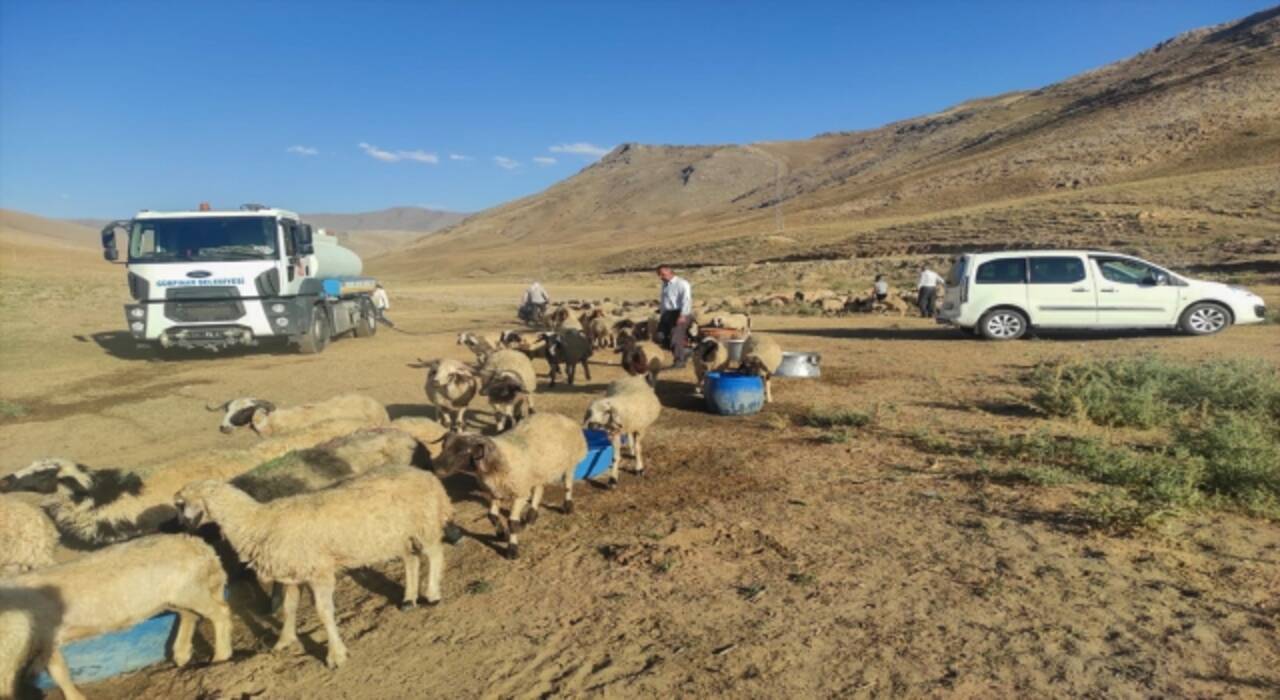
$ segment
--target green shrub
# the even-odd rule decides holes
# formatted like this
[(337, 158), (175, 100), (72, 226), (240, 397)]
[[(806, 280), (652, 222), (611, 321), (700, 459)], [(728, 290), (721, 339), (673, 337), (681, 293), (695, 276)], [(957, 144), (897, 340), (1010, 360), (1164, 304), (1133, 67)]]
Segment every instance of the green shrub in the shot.
[(1174, 442), (1202, 465), (1201, 489), (1207, 493), (1237, 504), (1252, 512), (1275, 516), (1280, 514), (1280, 433), (1275, 425), (1253, 414), (1227, 413), (1215, 417), (1206, 424), (1181, 426), (1175, 433)]
[(831, 428), (842, 427), (859, 428), (867, 426), (874, 422), (874, 413), (860, 412), (847, 409), (825, 408), (813, 408), (805, 415), (804, 420), (806, 425), (819, 428)]

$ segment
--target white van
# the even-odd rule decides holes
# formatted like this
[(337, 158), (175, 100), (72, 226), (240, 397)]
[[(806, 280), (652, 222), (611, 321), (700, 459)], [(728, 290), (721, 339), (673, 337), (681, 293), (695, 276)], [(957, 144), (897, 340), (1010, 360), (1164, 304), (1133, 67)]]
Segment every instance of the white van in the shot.
[(1011, 340), (1021, 337), (1031, 328), (1099, 329), (1178, 328), (1192, 335), (1214, 334), (1229, 325), (1261, 322), (1267, 314), (1263, 299), (1240, 287), (1183, 277), (1139, 258), (1108, 252), (1060, 250), (1034, 250), (960, 255), (946, 277), (946, 294), (937, 319), (992, 340)]

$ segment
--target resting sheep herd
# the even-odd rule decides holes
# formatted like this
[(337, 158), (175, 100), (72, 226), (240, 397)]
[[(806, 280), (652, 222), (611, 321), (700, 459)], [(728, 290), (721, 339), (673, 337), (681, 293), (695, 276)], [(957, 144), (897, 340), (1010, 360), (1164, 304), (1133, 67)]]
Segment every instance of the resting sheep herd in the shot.
[[(651, 306), (621, 303), (559, 305), (548, 314), (551, 330), (459, 334), (458, 343), (475, 355), (475, 364), (445, 358), (419, 363), (427, 369), (424, 392), (436, 409), (436, 419), (411, 416), (391, 420), (385, 407), (369, 397), (352, 394), (290, 408), (246, 396), (209, 409), (221, 411), (223, 433), (247, 426), (264, 439), (245, 449), (205, 451), (137, 470), (93, 468), (65, 458), (45, 458), (0, 479), (0, 492), (27, 491), (43, 495), (43, 510), (15, 496), (0, 496), (0, 585), (0, 699), (19, 693), (28, 671), (46, 667), (66, 697), (79, 698), (59, 648), (69, 641), (129, 626), (165, 609), (180, 615), (172, 659), (180, 666), (189, 662), (197, 615), (214, 622), (214, 662), (231, 656), (230, 612), (222, 596), (228, 578), (211, 545), (187, 534), (153, 534), (173, 527), (217, 524), (221, 539), (262, 582), (283, 585), (284, 620), (275, 650), (295, 645), (299, 586), (309, 586), (329, 640), (325, 664), (336, 668), (348, 658), (333, 611), (335, 578), (341, 571), (401, 559), (405, 568), (402, 607), (440, 602), (445, 542), (457, 541), (452, 503), (435, 474), (469, 473), (489, 496), (488, 516), (505, 541), (505, 556), (518, 557), (520, 531), (536, 522), (547, 484), (563, 486), (562, 514), (572, 514), (574, 470), (588, 453), (583, 428), (606, 432), (615, 449), (607, 483), (617, 486), (625, 441), (637, 476), (645, 474), (642, 441), (663, 411), (653, 385), (670, 362), (668, 352), (651, 341), (658, 323)], [(545, 359), (551, 388), (562, 371), (573, 385), (578, 364), (589, 382), (592, 351), (615, 347), (629, 376), (612, 382), (578, 421), (553, 413), (533, 413), (538, 381), (532, 358)], [(776, 341), (752, 333), (750, 316), (699, 303), (707, 328), (737, 331), (746, 337), (739, 370), (763, 377), (767, 400), (772, 400), (770, 380), (782, 358)], [(708, 372), (730, 369), (728, 347), (711, 335), (696, 339), (692, 365), (699, 390)], [(465, 433), (467, 407), (481, 393), (489, 400), (498, 435)], [(96, 549), (66, 563), (54, 564), (58, 537)], [(837, 296), (821, 290), (788, 297), (835, 311)], [(429, 564), (424, 593), (420, 586), (421, 557)]]

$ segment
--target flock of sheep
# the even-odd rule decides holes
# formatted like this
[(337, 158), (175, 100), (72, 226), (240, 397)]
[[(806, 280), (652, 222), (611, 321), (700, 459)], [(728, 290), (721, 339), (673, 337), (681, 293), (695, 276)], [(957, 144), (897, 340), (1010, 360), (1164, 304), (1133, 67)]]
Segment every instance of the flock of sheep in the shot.
[[(425, 391), (439, 418), (403, 417), (391, 420), (384, 406), (369, 397), (348, 394), (313, 404), (279, 408), (271, 402), (243, 397), (209, 409), (222, 411), (222, 432), (250, 429), (262, 438), (249, 448), (208, 451), (139, 470), (94, 468), (63, 458), (42, 459), (0, 480), (0, 491), (42, 493), (44, 511), (13, 495), (0, 494), (0, 698), (17, 694), (28, 671), (44, 667), (68, 699), (80, 698), (60, 649), (68, 642), (127, 627), (168, 609), (179, 616), (172, 658), (179, 667), (189, 661), (196, 619), (210, 619), (214, 629), (214, 662), (231, 657), (231, 614), (224, 598), (227, 576), (219, 550), (253, 571), (262, 585), (282, 592), (284, 619), (275, 650), (295, 645), (299, 586), (309, 586), (328, 637), (326, 664), (337, 668), (348, 656), (336, 624), (332, 597), (338, 572), (400, 558), (405, 564), (403, 607), (440, 603), (445, 543), (457, 542), (462, 532), (452, 523), (453, 507), (439, 477), (461, 472), (472, 476), (489, 498), (489, 518), (503, 538), (508, 559), (519, 555), (519, 533), (537, 520), (546, 484), (563, 485), (562, 514), (572, 514), (575, 468), (589, 454), (583, 428), (606, 432), (615, 450), (607, 484), (617, 486), (624, 439), (638, 475), (643, 475), (642, 440), (663, 409), (654, 389), (658, 373), (672, 365), (669, 353), (653, 342), (657, 323), (649, 306), (601, 302), (554, 308), (548, 329), (460, 335), (457, 341), (475, 353), (475, 363), (443, 358), (420, 363), (427, 371)], [(745, 335), (739, 369), (768, 378), (781, 362), (781, 351), (771, 339), (750, 333), (750, 318), (740, 314), (706, 315), (705, 324), (694, 330), (692, 359), (699, 383), (707, 372), (730, 368), (730, 354), (720, 338)], [(610, 383), (579, 420), (534, 409), (537, 380), (532, 358), (547, 360), (551, 387), (562, 371), (572, 385), (579, 364), (589, 380), (589, 358), (606, 347), (615, 351), (629, 376)], [(466, 432), (469, 405), (482, 394), (491, 406), (496, 434)], [(92, 550), (72, 561), (53, 563), (59, 540)], [(420, 583), (421, 558), (428, 560), (425, 594)]]

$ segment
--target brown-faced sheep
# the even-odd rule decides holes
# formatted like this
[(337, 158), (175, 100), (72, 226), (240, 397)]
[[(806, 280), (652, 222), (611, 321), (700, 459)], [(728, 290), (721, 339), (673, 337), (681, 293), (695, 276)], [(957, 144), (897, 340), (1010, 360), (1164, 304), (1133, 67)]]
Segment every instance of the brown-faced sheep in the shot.
[(766, 403), (772, 401), (771, 390), (771, 377), (782, 362), (782, 352), (777, 343), (770, 338), (753, 334), (743, 343), (742, 356), (740, 364), (741, 371), (762, 377), (765, 385), (765, 397)]
[[(515, 559), (518, 555), (518, 532), (525, 526), (535, 523), (546, 483), (561, 481), (565, 490), (563, 513), (573, 512), (572, 487), (576, 465), (586, 457), (587, 447), (581, 426), (565, 416), (548, 413), (539, 413), (524, 421), (512, 430), (494, 437), (452, 434), (446, 437), (443, 451), (436, 465), (442, 474), (465, 472), (474, 476), (490, 497), (489, 519), (507, 540), (506, 557)], [(501, 516), (501, 505), (510, 501), (509, 519), (504, 522)]]
[(58, 533), (52, 521), (38, 507), (13, 496), (2, 496), (0, 500), (0, 575), (23, 572), (53, 564), (53, 555), (58, 543)]
[(563, 364), (567, 384), (574, 385), (576, 366), (581, 364), (586, 380), (591, 381), (589, 360), (593, 353), (593, 346), (583, 331), (574, 329), (564, 329), (548, 336), (545, 356), (549, 366), (549, 386), (554, 386)]
[(668, 364), (666, 352), (654, 343), (646, 341), (630, 342), (623, 352), (622, 364), (626, 372), (633, 376), (645, 376), (651, 386), (656, 385), (657, 377), (660, 371)]
[(261, 505), (243, 492), (224, 482), (204, 481), (185, 486), (174, 501), (184, 520), (193, 526), (215, 522), (228, 542), (246, 564), (265, 578), (284, 585), (284, 624), (274, 650), (283, 650), (296, 643), (296, 617), (299, 585), (309, 585), (328, 636), (327, 665), (336, 669), (348, 657), (335, 620), (333, 598), (336, 574), (347, 569), (378, 564), (398, 557), (404, 561), (405, 581), (402, 609), (416, 605), (420, 594), (420, 557), (425, 553), (428, 563), (426, 602), (434, 605), (441, 600), (440, 584), (444, 563), (443, 541), (454, 511), (442, 485), (434, 475), (408, 466), (383, 467), (320, 491), (300, 494)]
[(451, 359), (439, 359), (428, 362), (419, 360), (421, 366), (427, 368), (427, 373), (424, 390), (429, 400), (437, 408), (437, 418), (452, 431), (462, 430), (465, 426), (465, 414), (468, 406), (479, 390), (479, 379), (470, 367), (459, 361)]
[(713, 337), (706, 337), (701, 340), (693, 351), (692, 356), (693, 365), (697, 384), (695, 390), (700, 393), (706, 376), (709, 372), (727, 369), (730, 363), (730, 355), (727, 346)]
[(608, 386), (604, 397), (595, 399), (589, 406), (584, 417), (584, 424), (587, 428), (604, 431), (609, 435), (614, 451), (608, 486), (613, 487), (618, 483), (618, 470), (621, 459), (621, 448), (620, 439), (625, 435), (635, 460), (635, 474), (642, 477), (645, 468), (643, 462), (641, 445), (644, 433), (655, 423), (660, 415), (662, 406), (652, 387), (640, 376), (616, 380)]
[(198, 616), (211, 621), (215, 632), (213, 662), (225, 661), (232, 656), (231, 612), (223, 597), (227, 579), (215, 552), (201, 540), (187, 535), (156, 535), (90, 552), (77, 559), (0, 581), (0, 697), (12, 689), (16, 696), (25, 667), (46, 668), (66, 699), (84, 700), (74, 684), (60, 647), (70, 642), (128, 627), (164, 611), (174, 611), (180, 616), (173, 646), (173, 661), (179, 667), (186, 665), (192, 657), (192, 642)]
[(507, 429), (534, 412), (533, 394), (536, 389), (536, 374), (530, 358), (514, 350), (502, 350), (492, 354), (480, 372), (484, 392), (494, 410), (496, 424), (500, 430)]
[(338, 420), (362, 421), (366, 427), (379, 427), (387, 425), (390, 419), (384, 406), (372, 398), (356, 394), (348, 394), (320, 401), (287, 408), (279, 409), (272, 402), (249, 398), (235, 399), (227, 402), (220, 407), (207, 407), (211, 410), (222, 410), (224, 415), (220, 430), (225, 433), (230, 433), (237, 427), (248, 425), (260, 436), (280, 435), (303, 430), (316, 423)]
[(93, 547), (126, 540), (157, 531), (175, 520), (177, 514), (172, 505), (173, 495), (186, 483), (203, 479), (229, 479), (291, 451), (308, 447), (367, 427), (367, 422), (338, 420), (318, 423), (304, 430), (262, 440), (245, 449), (201, 451), (164, 463), (132, 470), (89, 467), (66, 458), (44, 458), (0, 479), (0, 492), (33, 492), (47, 495), (43, 505), (64, 538), (78, 545)]

